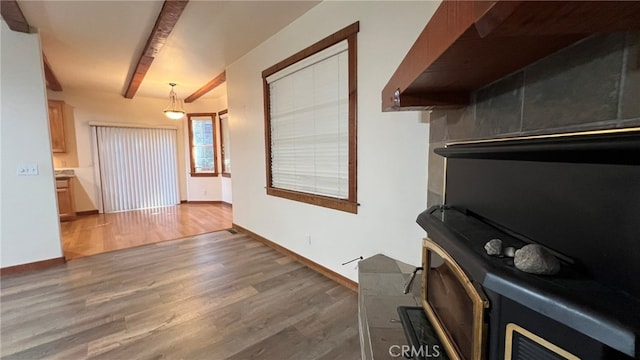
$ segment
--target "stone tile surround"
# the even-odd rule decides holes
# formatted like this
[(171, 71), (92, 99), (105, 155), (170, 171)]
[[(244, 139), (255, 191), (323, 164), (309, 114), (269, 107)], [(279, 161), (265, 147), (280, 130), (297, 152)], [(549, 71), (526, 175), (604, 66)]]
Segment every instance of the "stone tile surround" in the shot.
[(443, 147), (447, 142), (570, 132), (640, 126), (640, 32), (621, 32), (595, 35), (578, 42), (485, 87), (473, 92), (471, 105), (458, 110), (434, 111), (428, 115), (430, 124), (428, 193), (427, 200), (429, 206), (443, 203), (445, 165), (443, 158), (433, 153), (434, 148)]

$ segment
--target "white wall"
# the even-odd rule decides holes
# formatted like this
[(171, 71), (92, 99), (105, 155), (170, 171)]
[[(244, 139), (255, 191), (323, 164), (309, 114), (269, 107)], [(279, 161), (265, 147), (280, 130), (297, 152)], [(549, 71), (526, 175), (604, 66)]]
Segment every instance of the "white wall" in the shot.
[[(355, 281), (358, 273), (353, 264), (341, 267), (341, 263), (361, 255), (367, 257), (381, 253), (415, 265), (420, 264), (421, 242), (425, 232), (415, 223), (416, 216), (426, 208), (428, 135), (428, 124), (422, 122), (420, 112), (381, 113), (381, 91), (384, 86), (437, 7), (439, 2), (378, 2), (374, 1), (342, 2), (324, 1), (229, 67), (227, 71), (227, 80), (232, 152), (233, 156), (234, 223), (246, 228)], [(266, 195), (263, 96), (261, 71), (355, 21), (360, 21), (360, 31), (358, 35), (358, 201), (361, 205), (356, 215)], [(305, 239), (306, 233), (312, 236), (310, 246)]]
[(221, 177), (221, 192), (222, 190), (221, 197), (223, 202), (230, 204), (232, 204), (232, 178), (225, 177)]
[[(0, 21), (1, 43), (1, 89), (0, 144), (1, 168), (0, 267), (5, 267), (62, 257), (55, 185), (50, 144), (45, 85), (42, 64), (39, 34), (27, 34), (10, 31), (4, 21)], [(19, 165), (26, 163), (38, 164), (38, 176), (16, 176), (16, 170)]]
[[(92, 210), (98, 208), (99, 189), (94, 174), (94, 160), (90, 127), (89, 122), (103, 122), (129, 124), (173, 126), (177, 127), (179, 183), (180, 195), (180, 200), (221, 200), (221, 178), (190, 178), (189, 173), (189, 150), (186, 117), (179, 121), (167, 119), (161, 111), (168, 105), (168, 99), (145, 98), (137, 95), (132, 99), (126, 99), (119, 94), (65, 88), (64, 92), (48, 92), (49, 99), (64, 100), (73, 110), (78, 157), (78, 167), (74, 168), (77, 182), (84, 190), (90, 199), (86, 208), (76, 208), (77, 211)], [(216, 112), (226, 108), (226, 98), (205, 99), (189, 104), (185, 104), (185, 111), (190, 112)], [(167, 97), (170, 90), (167, 85)], [(186, 96), (178, 92), (181, 97)]]

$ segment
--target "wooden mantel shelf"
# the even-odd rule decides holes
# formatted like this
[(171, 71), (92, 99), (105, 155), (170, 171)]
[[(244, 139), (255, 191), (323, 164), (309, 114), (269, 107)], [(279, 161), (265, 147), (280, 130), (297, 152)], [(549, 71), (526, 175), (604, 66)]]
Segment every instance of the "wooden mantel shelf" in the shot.
[(579, 40), (595, 33), (633, 30), (640, 29), (640, 1), (453, 1), (445, 0), (439, 7), (382, 91), (382, 111), (405, 110), (417, 110), (461, 107), (469, 104), (471, 92), (480, 88)]

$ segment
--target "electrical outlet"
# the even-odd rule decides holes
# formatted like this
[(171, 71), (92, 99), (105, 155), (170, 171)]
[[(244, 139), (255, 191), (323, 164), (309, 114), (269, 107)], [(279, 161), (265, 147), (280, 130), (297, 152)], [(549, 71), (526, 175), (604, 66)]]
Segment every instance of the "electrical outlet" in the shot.
[(308, 245), (311, 245), (311, 236), (310, 234), (306, 234), (305, 237), (306, 241)]
[(22, 176), (33, 176), (38, 175), (38, 168), (37, 164), (33, 163), (29, 164), (22, 164), (17, 167), (17, 175)]

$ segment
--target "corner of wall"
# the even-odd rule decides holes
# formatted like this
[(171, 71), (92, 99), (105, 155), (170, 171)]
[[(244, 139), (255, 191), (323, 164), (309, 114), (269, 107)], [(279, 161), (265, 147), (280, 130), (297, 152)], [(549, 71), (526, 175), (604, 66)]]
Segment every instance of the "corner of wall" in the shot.
[[(1, 60), (2, 64), (1, 79), (1, 127), (0, 136), (1, 200), (0, 259), (1, 267), (6, 267), (62, 257), (53, 167), (50, 145), (44, 74), (43, 71), (39, 35), (19, 33), (10, 31), (3, 20), (1, 25)], [(19, 176), (16, 169), (28, 164), (37, 166), (37, 175)]]

